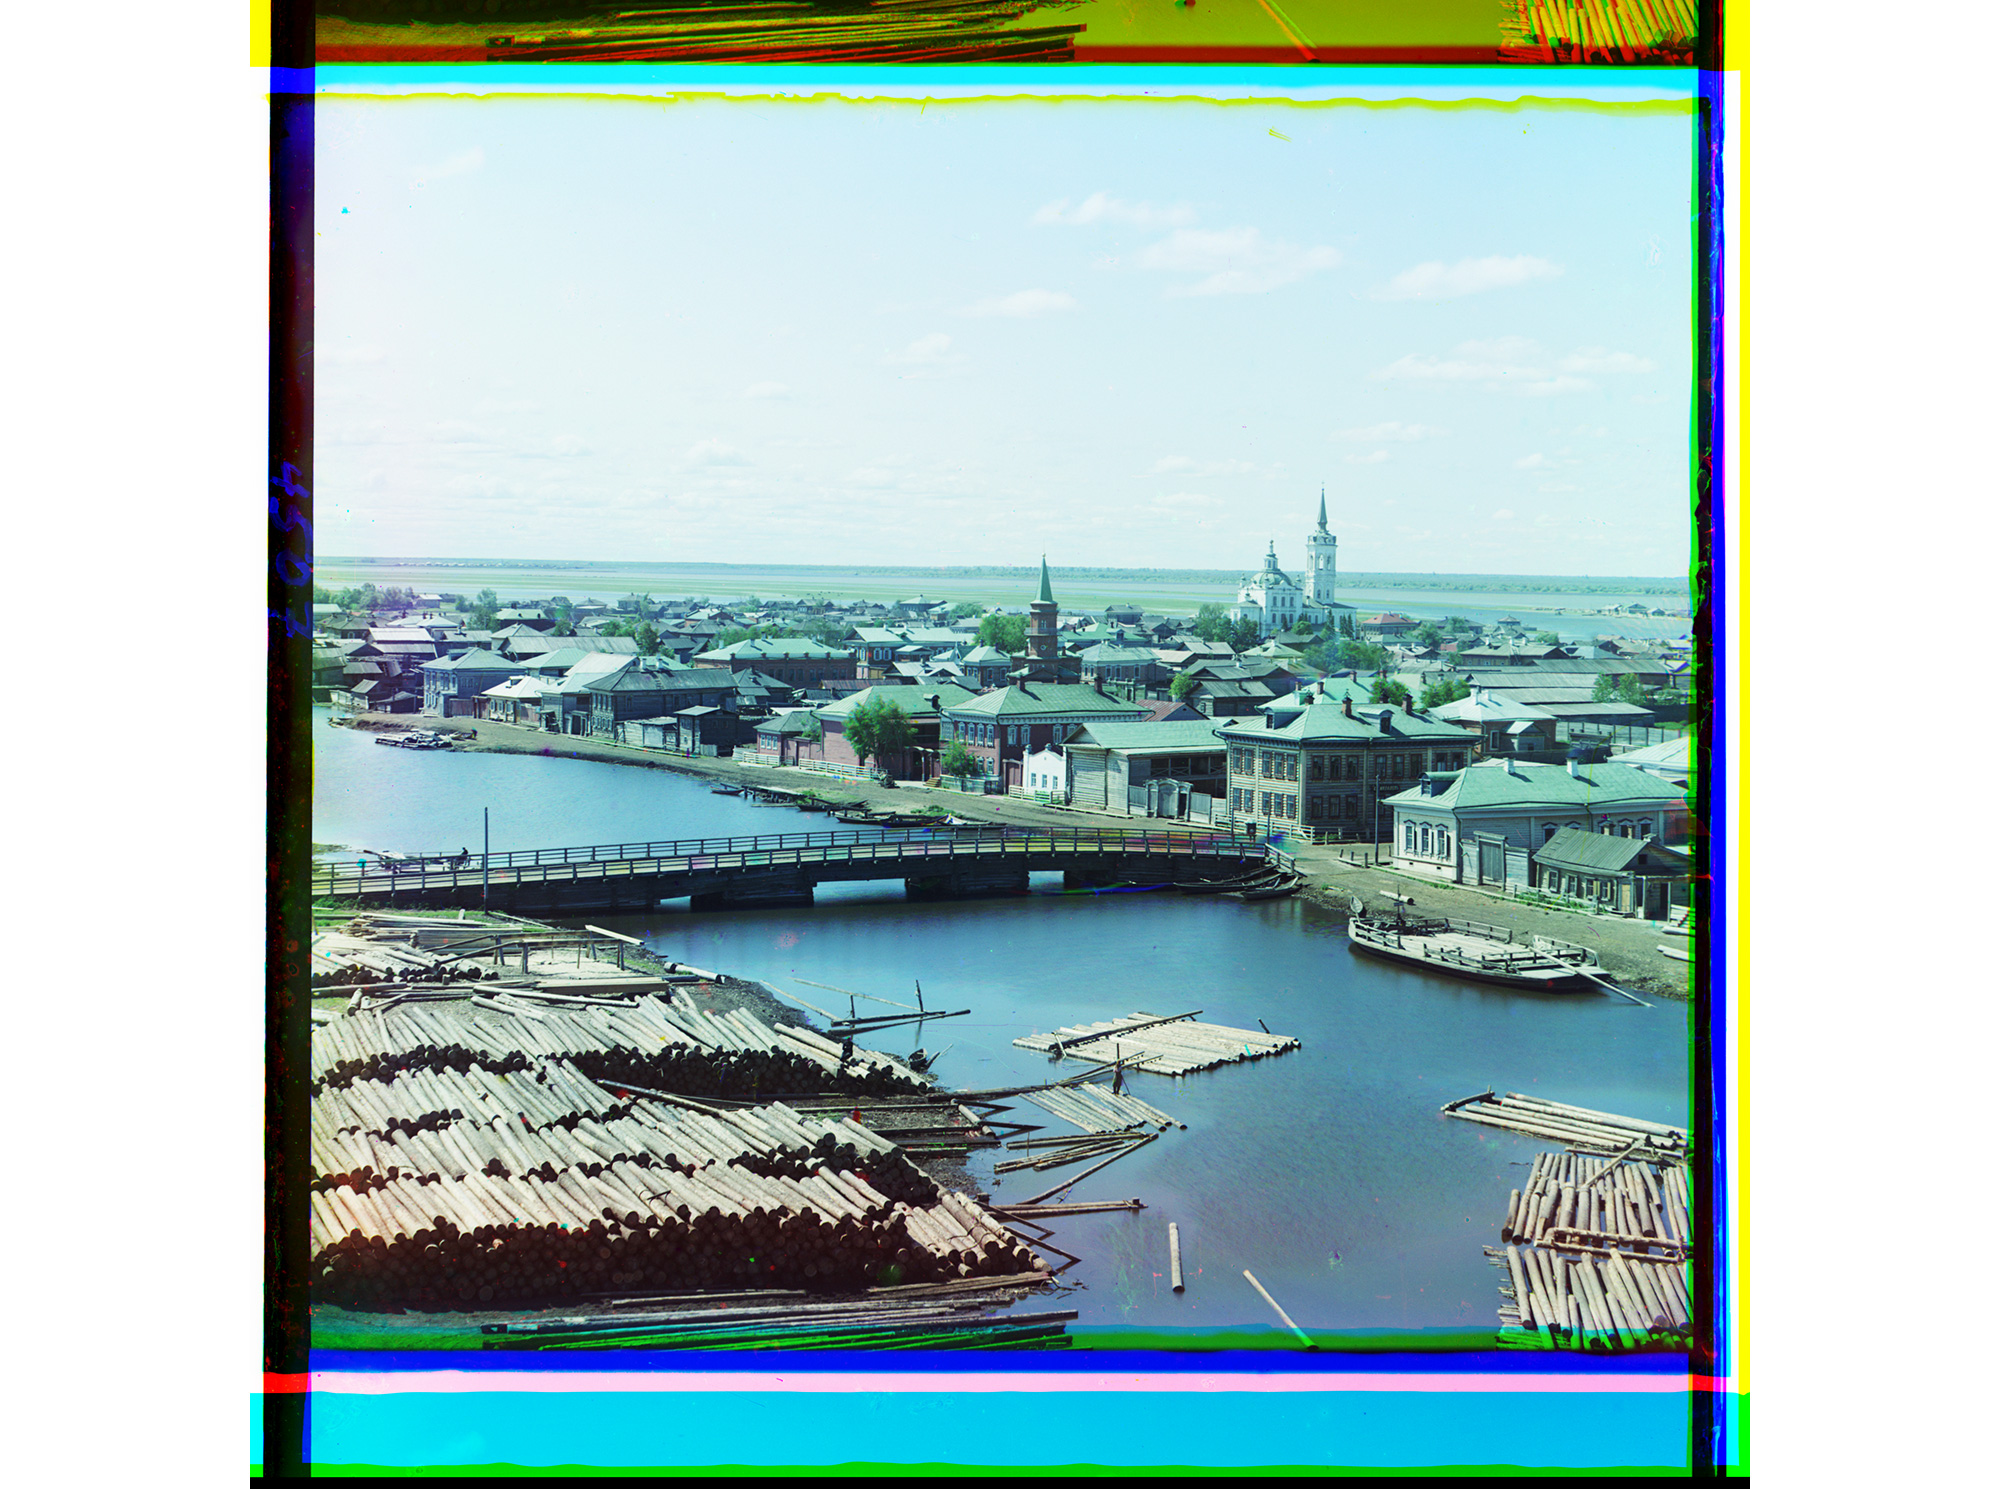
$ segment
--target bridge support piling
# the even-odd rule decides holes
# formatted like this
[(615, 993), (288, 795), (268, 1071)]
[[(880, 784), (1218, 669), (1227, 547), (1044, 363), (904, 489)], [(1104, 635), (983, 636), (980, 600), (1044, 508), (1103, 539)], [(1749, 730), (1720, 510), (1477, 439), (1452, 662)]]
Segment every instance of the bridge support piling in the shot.
[(1027, 893), (1030, 883), (1028, 872), (1004, 868), (990, 869), (966, 868), (940, 874), (904, 878), (905, 896), (911, 900), (937, 900)]

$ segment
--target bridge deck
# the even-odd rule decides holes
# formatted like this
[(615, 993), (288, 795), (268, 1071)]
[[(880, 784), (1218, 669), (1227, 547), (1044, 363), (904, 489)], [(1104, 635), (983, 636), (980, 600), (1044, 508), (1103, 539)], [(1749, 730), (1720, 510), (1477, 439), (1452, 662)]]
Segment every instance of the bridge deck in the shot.
[(1262, 861), (1274, 851), (1258, 840), (1221, 834), (1109, 829), (1033, 830), (995, 827), (914, 832), (870, 837), (833, 833), (799, 833), (514, 851), (481, 857), (435, 856), (402, 864), (385, 861), (315, 866), (311, 892), (321, 898), (418, 902), (433, 898), (459, 902), (467, 892), (489, 891), (513, 899), (523, 888), (594, 885), (606, 891), (622, 883), (666, 899), (689, 893), (695, 883), (716, 887), (781, 870), (805, 885), (833, 879), (922, 878), (963, 869), (1032, 871), (1105, 866), (1108, 861), (1181, 860)]

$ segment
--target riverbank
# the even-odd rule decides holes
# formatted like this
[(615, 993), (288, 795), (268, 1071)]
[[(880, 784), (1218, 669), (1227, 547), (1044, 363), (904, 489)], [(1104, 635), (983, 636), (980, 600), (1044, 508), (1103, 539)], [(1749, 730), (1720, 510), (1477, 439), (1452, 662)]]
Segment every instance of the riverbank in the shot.
[[(1688, 999), (1689, 968), (1657, 951), (1662, 943), (1687, 948), (1683, 939), (1664, 935), (1657, 922), (1630, 920), (1533, 905), (1460, 886), (1349, 863), (1340, 855), (1353, 847), (1286, 844), (1307, 884), (1300, 892), (1344, 920), (1352, 896), (1377, 909), (1386, 906), (1385, 891), (1413, 897), (1420, 911), (1499, 925), (1524, 939), (1537, 934), (1586, 945), (1598, 953), (1604, 970), (1623, 985), (1658, 997)], [(1172, 826), (1156, 819), (1046, 805), (1018, 797), (983, 796), (907, 784), (888, 789), (872, 781), (843, 779), (796, 768), (741, 764), (731, 759), (671, 756), (649, 750), (485, 720), (425, 720), (422, 726), (457, 736), (454, 752), (536, 755), (656, 769), (720, 783), (794, 791), (811, 790), (876, 811), (911, 810), (920, 804), (940, 805), (965, 821), (1040, 828)], [(413, 727), (410, 715), (361, 715), (353, 727), (380, 731)], [(832, 825), (816, 817), (811, 826)], [(786, 830), (774, 821), (770, 831)]]

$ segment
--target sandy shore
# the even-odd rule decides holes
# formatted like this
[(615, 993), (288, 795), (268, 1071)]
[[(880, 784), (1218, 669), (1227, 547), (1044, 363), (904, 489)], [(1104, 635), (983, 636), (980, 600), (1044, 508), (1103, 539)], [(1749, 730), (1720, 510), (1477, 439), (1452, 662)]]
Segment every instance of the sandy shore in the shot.
[[(892, 788), (795, 769), (745, 765), (726, 759), (672, 757), (647, 750), (483, 720), (437, 720), (405, 715), (363, 715), (356, 726), (371, 729), (429, 728), (459, 736), (462, 751), (545, 755), (661, 769), (721, 782), (796, 791), (814, 790), (840, 801), (860, 801), (867, 810), (911, 810), (926, 804), (941, 805), (963, 819), (1011, 825), (1051, 827), (1104, 826), (1143, 827), (1154, 819), (1043, 805), (1012, 797), (985, 797), (906, 784)], [(1688, 938), (1664, 935), (1657, 923), (1532, 906), (1485, 892), (1346, 862), (1335, 847), (1303, 845), (1291, 849), (1308, 884), (1304, 894), (1345, 918), (1351, 896), (1378, 910), (1387, 906), (1383, 891), (1413, 896), (1419, 911), (1496, 924), (1524, 936), (1540, 934), (1592, 947), (1608, 974), (1634, 991), (1675, 999), (1688, 998), (1689, 967), (1658, 952), (1661, 944), (1689, 950)], [(770, 1016), (752, 1000), (742, 1006), (764, 1018)], [(772, 1001), (772, 1012), (791, 1006)]]

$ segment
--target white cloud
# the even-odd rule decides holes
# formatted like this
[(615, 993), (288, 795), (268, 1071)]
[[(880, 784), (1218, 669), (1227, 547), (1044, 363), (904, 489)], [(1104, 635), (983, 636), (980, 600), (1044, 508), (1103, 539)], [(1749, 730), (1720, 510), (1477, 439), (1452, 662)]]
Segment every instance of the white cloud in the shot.
[(749, 461), (741, 452), (720, 440), (708, 439), (699, 442), (690, 448), (685, 457), (686, 463), (691, 466), (706, 468), (749, 465)]
[(1628, 352), (1610, 351), (1601, 347), (1588, 347), (1580, 349), (1561, 359), (1558, 365), (1564, 372), (1598, 374), (1638, 374), (1652, 371), (1655, 365), (1651, 360)]
[(1155, 505), (1179, 509), (1213, 508), (1220, 505), (1218, 499), (1207, 494), (1188, 492), (1178, 492), (1155, 499)]
[(1542, 466), (1545, 462), (1546, 458), (1542, 453), (1538, 452), (1515, 460), (1514, 468), (1525, 470), (1532, 469)]
[(961, 313), (970, 316), (1020, 318), (1033, 318), (1076, 309), (1077, 301), (1070, 294), (1039, 289), (1026, 289), (1001, 298), (982, 301), (965, 308)]
[(1461, 260), (1449, 267), (1441, 262), (1427, 262), (1403, 271), (1377, 292), (1374, 298), (1388, 300), (1445, 299), (1559, 277), (1563, 272), (1562, 266), (1532, 256), (1494, 257)]
[(901, 351), (888, 354), (884, 360), (893, 365), (940, 365), (952, 359), (950, 351), (951, 337), (942, 333), (933, 333), (916, 339)]
[(1100, 191), (1094, 193), (1072, 209), (1067, 198), (1044, 205), (1030, 219), (1033, 224), (1081, 226), (1102, 223), (1112, 223), (1151, 228), (1187, 225), (1196, 221), (1195, 209), (1185, 204), (1162, 206), (1146, 202), (1126, 202)]
[(1491, 514), (1493, 520), (1505, 521), (1514, 519), (1516, 515), (1512, 509), (1501, 508)]
[(1330, 436), (1333, 441), (1363, 443), (1379, 443), (1384, 441), (1413, 442), (1421, 439), (1443, 437), (1449, 432), (1439, 427), (1390, 421), (1374, 425), (1338, 431)]
[(760, 381), (745, 388), (741, 396), (747, 399), (769, 400), (789, 398), (791, 390), (785, 383), (774, 381)]
[(1214, 231), (1181, 229), (1142, 251), (1137, 261), (1141, 269), (1204, 275), (1199, 281), (1169, 289), (1169, 296), (1262, 293), (1302, 279), (1311, 273), (1332, 269), (1342, 261), (1338, 251), (1328, 246), (1303, 247), (1283, 240), (1266, 239), (1256, 227), (1240, 227)]
[(1377, 464), (1385, 462), (1391, 457), (1386, 449), (1378, 449), (1366, 455), (1355, 455), (1351, 454), (1343, 456), (1344, 463), (1353, 464)]
[(1487, 390), (1530, 396), (1543, 396), (1588, 390), (1594, 385), (1585, 379), (1555, 374), (1543, 349), (1529, 338), (1514, 337), (1461, 342), (1446, 359), (1408, 354), (1369, 375), (1373, 380), (1405, 380), (1478, 383)]

